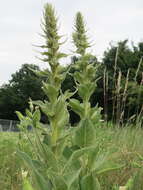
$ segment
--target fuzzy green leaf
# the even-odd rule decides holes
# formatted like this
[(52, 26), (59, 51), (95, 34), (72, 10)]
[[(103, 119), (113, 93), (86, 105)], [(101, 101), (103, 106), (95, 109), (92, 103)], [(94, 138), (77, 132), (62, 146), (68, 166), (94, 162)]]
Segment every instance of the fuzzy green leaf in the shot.
[(66, 183), (68, 187), (68, 190), (70, 190), (70, 188), (75, 181), (78, 180), (81, 170), (81, 169), (77, 170), (76, 170), (72, 172), (68, 173), (67, 172), (65, 176), (64, 176)]
[(18, 111), (16, 111), (16, 113), (20, 121), (22, 121), (24, 118), (24, 116)]
[(64, 168), (64, 170), (65, 170), (72, 166), (75, 161), (77, 162), (79, 158), (85, 154), (89, 154), (90, 152), (95, 150), (96, 147), (94, 146), (90, 146), (88, 147), (82, 148), (73, 152), (73, 153), (66, 164)]
[(95, 140), (94, 142), (95, 138), (96, 132), (93, 126), (91, 121), (87, 119), (83, 120), (82, 119), (78, 127), (76, 132), (75, 133), (75, 141), (76, 145), (78, 145), (80, 147), (86, 147), (94, 144)]
[(81, 189), (84, 190), (101, 190), (101, 188), (97, 178), (96, 178), (91, 174), (88, 175), (83, 177), (81, 181)]
[(52, 85), (51, 85), (47, 83), (43, 83), (43, 89), (46, 95), (47, 95), (50, 100), (50, 102), (54, 102), (58, 94), (59, 93), (57, 88)]
[(28, 166), (29, 167), (30, 167), (35, 177), (36, 184), (40, 190), (51, 190), (51, 186), (49, 182), (50, 181), (45, 180), (43, 176), (38, 172), (36, 167), (34, 165), (31, 159), (26, 153), (19, 151), (17, 152), (20, 157), (25, 161)]
[(83, 104), (81, 104), (78, 100), (74, 99), (70, 99), (69, 104), (72, 110), (76, 113), (82, 118), (84, 115), (84, 109)]
[(91, 83), (81, 84), (78, 86), (78, 92), (80, 97), (84, 100), (85, 100), (89, 101), (90, 97), (93, 93), (95, 89), (95, 83), (89, 82)]

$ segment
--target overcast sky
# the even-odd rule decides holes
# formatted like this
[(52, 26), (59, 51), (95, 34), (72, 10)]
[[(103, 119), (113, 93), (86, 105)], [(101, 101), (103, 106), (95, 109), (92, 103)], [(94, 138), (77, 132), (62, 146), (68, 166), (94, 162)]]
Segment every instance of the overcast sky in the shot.
[(0, 85), (7, 82), (11, 78), (11, 74), (16, 72), (20, 68), (22, 64), (27, 63), (31, 63), (36, 64), (43, 67), (43, 63), (42, 63), (35, 57), (39, 55), (36, 48), (32, 45), (38, 45), (42, 43), (42, 40), (39, 34), (41, 32), (40, 25), (42, 14), (43, 7), (45, 3), (50, 2), (55, 6), (59, 18), (60, 28), (60, 32), (65, 35), (64, 39), (68, 39), (66, 43), (63, 48), (67, 53), (71, 53), (72, 46), (70, 37), (72, 32), (74, 16), (77, 11), (81, 11), (84, 16), (89, 30), (88, 34), (95, 44), (93, 48), (93, 52), (96, 56), (101, 57), (104, 51), (109, 46), (109, 42), (113, 41), (114, 42), (128, 38), (130, 41), (134, 41), (136, 43), (143, 40), (143, 0), (48, 0), (0, 0), (1, 4), (0, 9), (0, 74)]

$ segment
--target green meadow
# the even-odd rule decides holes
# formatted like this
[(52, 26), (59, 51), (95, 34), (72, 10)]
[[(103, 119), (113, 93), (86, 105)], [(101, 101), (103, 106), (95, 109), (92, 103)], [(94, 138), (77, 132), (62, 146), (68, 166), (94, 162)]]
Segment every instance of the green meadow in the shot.
[[(142, 146), (143, 142), (143, 133), (142, 129), (126, 128), (121, 129), (100, 127), (96, 130), (95, 145), (100, 147), (100, 151), (104, 152), (108, 152), (111, 154), (106, 155), (106, 159), (110, 160), (120, 166), (121, 168), (111, 171), (107, 174), (99, 175), (99, 180), (101, 184), (103, 190), (114, 189), (113, 186), (124, 186), (130, 178), (132, 178), (136, 172), (143, 170), (143, 150)], [(26, 136), (21, 138), (20, 138), (18, 133), (10, 133), (6, 132), (0, 134), (0, 177), (1, 175), (0, 182), (0, 189), (13, 190), (21, 190), (22, 188), (23, 181), (22, 177), (22, 173), (27, 167), (21, 159), (16, 153), (17, 149), (25, 152), (32, 157), (34, 157), (32, 148)], [(96, 164), (100, 164), (104, 163), (104, 157), (100, 157)], [(143, 183), (142, 181), (143, 175), (142, 176), (137, 183)]]

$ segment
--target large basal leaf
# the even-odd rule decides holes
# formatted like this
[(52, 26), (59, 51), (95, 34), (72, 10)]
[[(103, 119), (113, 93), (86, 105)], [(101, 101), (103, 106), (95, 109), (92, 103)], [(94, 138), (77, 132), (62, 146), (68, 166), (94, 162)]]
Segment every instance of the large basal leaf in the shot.
[(35, 180), (37, 187), (41, 190), (51, 190), (51, 185), (49, 181), (44, 178), (41, 174), (42, 173), (39, 173), (37, 169), (33, 163), (31, 158), (25, 153), (20, 151), (17, 152), (20, 157), (24, 160), (27, 165), (32, 171), (34, 178), (35, 176)]
[(68, 160), (72, 154), (73, 152), (71, 148), (67, 146), (66, 145), (63, 151), (63, 156)]
[(93, 164), (95, 161), (95, 159), (99, 152), (99, 147), (98, 145), (95, 149), (88, 154), (88, 164), (87, 164), (90, 171), (92, 170)]
[(66, 183), (63, 177), (58, 175), (59, 174), (53, 174), (55, 175), (51, 177), (53, 178), (50, 179), (52, 179), (52, 183), (55, 190), (67, 190), (68, 188)]
[(66, 163), (64, 169), (63, 167), (63, 171), (65, 171), (72, 167), (75, 163), (76, 162), (78, 162), (80, 157), (84, 155), (84, 154), (88, 154), (92, 152), (90, 151), (93, 151), (97, 148), (94, 146), (90, 146), (88, 147), (82, 148), (78, 150), (75, 150), (72, 154), (69, 159)]
[(93, 143), (94, 145), (96, 132), (91, 121), (87, 119), (83, 120), (82, 119), (75, 133), (75, 144), (79, 146), (80, 147), (82, 147), (91, 146)]
[(70, 188), (75, 181), (80, 180), (78, 179), (81, 171), (81, 170), (80, 168), (79, 170), (68, 173), (65, 174), (64, 177), (66, 183), (68, 187), (68, 190), (70, 190)]
[[(64, 159), (65, 157), (66, 159), (66, 163), (68, 161), (74, 152), (74, 151), (79, 150), (79, 147), (74, 146), (70, 147), (66, 146), (63, 152)], [(74, 158), (71, 163), (72, 164), (67, 167), (69, 173), (70, 171), (70, 174), (73, 170), (73, 172), (77, 172), (77, 169), (78, 171), (81, 167), (81, 164), (79, 160), (77, 159), (74, 160)]]
[(38, 141), (36, 145), (38, 150), (38, 151), (41, 157), (45, 162), (46, 165), (44, 166), (46, 167), (50, 168), (49, 167), (53, 169), (53, 171), (57, 171), (58, 169), (58, 163), (56, 158), (54, 154), (50, 148), (50, 147), (43, 143), (39, 142)]
[(91, 174), (88, 175), (83, 177), (80, 183), (81, 183), (81, 190), (101, 190), (101, 188), (97, 178), (94, 178), (96, 177)]

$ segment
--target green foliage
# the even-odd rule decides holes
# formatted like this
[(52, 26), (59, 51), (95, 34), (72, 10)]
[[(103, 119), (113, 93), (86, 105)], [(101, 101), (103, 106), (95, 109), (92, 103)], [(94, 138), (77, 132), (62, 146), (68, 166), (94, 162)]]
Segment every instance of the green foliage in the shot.
[(89, 174), (91, 175), (84, 176), (84, 177), (81, 182), (81, 189), (86, 190), (86, 189), (91, 190), (95, 190), (93, 189), (97, 190), (100, 190), (101, 188), (99, 183), (97, 179), (97, 177), (96, 179), (93, 175)]
[(25, 167), (23, 164), (22, 160), (18, 157), (16, 153), (17, 149), (20, 149), (27, 152), (28, 155), (33, 156), (32, 151), (32, 147), (30, 147), (28, 142), (27, 139), (25, 139), (24, 135), (21, 140), (21, 146), (19, 143), (19, 134), (15, 133), (1, 132), (0, 137), (0, 179), (0, 189), (13, 190), (17, 190), (22, 189), (22, 174), (21, 172), (22, 168), (25, 169)]
[[(97, 66), (95, 66), (96, 63), (90, 61), (93, 57), (89, 54), (85, 53), (88, 46), (85, 46), (85, 44), (89, 44), (87, 40), (87, 35), (86, 37), (84, 22), (81, 13), (77, 13), (76, 18), (76, 22), (75, 26), (76, 30), (73, 34), (73, 41), (77, 51), (80, 55), (80, 56), (73, 66), (77, 71), (74, 72), (74, 78), (76, 82), (79, 96), (82, 100), (82, 103), (75, 99), (70, 99), (69, 104), (74, 112), (75, 112), (80, 116), (81, 120), (88, 119), (95, 123), (95, 120), (98, 120), (98, 124), (100, 125), (100, 118), (98, 112), (102, 111), (101, 110), (100, 108), (95, 108), (97, 109), (92, 108), (89, 100), (96, 88), (96, 83), (97, 77), (96, 72), (97, 74)], [(80, 30), (80, 24), (83, 29), (84, 30)], [(85, 38), (80, 37), (82, 34)]]
[(141, 96), (142, 86), (142, 75), (143, 69), (142, 54), (143, 56), (142, 47), (142, 43), (139, 43), (138, 46), (132, 45), (131, 49), (128, 44), (128, 39), (123, 41), (119, 42), (115, 45), (110, 47), (104, 54), (103, 61), (103, 68), (100, 74), (102, 78), (98, 84), (98, 89), (102, 89), (99, 91), (104, 98), (104, 102), (102, 102), (102, 106), (104, 103), (104, 113), (105, 111), (108, 117), (108, 120), (112, 119), (113, 121), (117, 121), (118, 123), (122, 123), (128, 121), (134, 114), (134, 122), (142, 112), (142, 100)]
[(87, 120), (82, 120), (79, 125), (76, 131), (75, 136), (75, 144), (82, 148), (83, 147), (85, 147), (95, 144), (95, 136), (96, 132), (94, 128), (94, 126), (91, 121), (86, 119)]
[(28, 105), (27, 103), (30, 97), (34, 100), (38, 99), (42, 99), (44, 98), (44, 94), (41, 89), (42, 85), (42, 78), (37, 77), (30, 69), (34, 69), (38, 71), (40, 70), (38, 66), (30, 64), (24, 64), (19, 71), (12, 75), (12, 79), (10, 80), (8, 84), (4, 85), (0, 88), (0, 118), (4, 119), (8, 119), (17, 120), (16, 113), (15, 115), (15, 110), (18, 110), (24, 113), (24, 111)]
[[(107, 138), (105, 132), (101, 137), (97, 135), (98, 129), (101, 129), (101, 110), (98, 106), (92, 107), (90, 101), (91, 96), (96, 89), (97, 75), (98, 68), (96, 63), (91, 60), (94, 57), (86, 53), (86, 50), (89, 45), (85, 32), (84, 22), (80, 12), (76, 17), (75, 33), (73, 35), (73, 40), (77, 49), (76, 52), (81, 55), (74, 64), (75, 71), (73, 75), (80, 100), (77, 100), (71, 97), (76, 93), (68, 91), (62, 92), (61, 85), (67, 74), (67, 70), (60, 66), (59, 59), (66, 55), (59, 52), (60, 44), (60, 36), (58, 35), (57, 24), (57, 20), (54, 9), (51, 4), (46, 4), (44, 11), (44, 36), (46, 40), (46, 45), (41, 47), (46, 50), (42, 53), (45, 57), (44, 62), (45, 60), (49, 65), (49, 71), (48, 69), (44, 72), (44, 76), (48, 78), (43, 82), (43, 86), (42, 88), (47, 99), (43, 101), (30, 101), (29, 109), (26, 110), (26, 116), (17, 111), (17, 114), (20, 120), (20, 129), (27, 134), (27, 126), (32, 126), (34, 135), (34, 141), (29, 139), (33, 148), (34, 154), (34, 158), (21, 150), (17, 152), (18, 156), (22, 158), (26, 165), (32, 183), (32, 187), (28, 181), (24, 181), (26, 188), (31, 188), (38, 190), (86, 190), (84, 189), (92, 190), (94, 189), (101, 190), (103, 185), (100, 179), (102, 177), (110, 172), (120, 170), (125, 167), (125, 163), (118, 160), (117, 147), (110, 146), (109, 148), (105, 148), (106, 141), (107, 142), (112, 145), (112, 140)], [(72, 128), (69, 123), (69, 115), (67, 107), (68, 106), (80, 116), (80, 120), (76, 127)], [(41, 121), (41, 111), (48, 117), (49, 125), (45, 124), (45, 126)], [(119, 162), (115, 163), (116, 158)], [(43, 72), (37, 74), (43, 75)], [(101, 138), (99, 143), (98, 138)], [(44, 136), (41, 135), (42, 132)]]
[[(133, 179), (138, 174), (139, 174), (137, 181), (138, 189), (141, 190), (143, 188), (138, 186), (142, 183), (142, 179), (143, 175), (141, 170), (142, 168), (143, 152), (141, 144), (143, 140), (142, 135), (142, 129), (131, 128), (131, 126), (122, 129), (102, 127), (103, 128), (96, 128), (94, 143), (93, 147), (88, 147), (82, 148), (82, 150), (78, 147), (73, 145), (69, 147), (69, 143), (65, 144), (63, 153), (64, 157), (62, 163), (60, 161), (59, 167), (63, 169), (69, 158), (73, 161), (68, 163), (69, 168), (71, 163), (73, 163), (74, 171), (64, 177), (69, 185), (69, 186), (73, 186), (73, 182), (80, 174), (81, 170), (77, 168), (79, 168), (81, 161), (82, 157), (82, 151), (88, 152), (89, 149), (90, 156), (88, 164), (89, 165), (85, 167), (88, 169), (90, 164), (91, 168), (96, 167), (96, 172), (100, 171), (100, 174), (96, 175), (93, 172), (93, 176), (98, 179), (102, 190), (115, 190), (119, 190), (119, 186), (125, 186), (130, 178)], [(21, 151), (26, 153), (32, 159), (33, 163), (36, 168), (44, 177), (48, 175), (44, 172), (48, 163), (50, 167), (51, 166), (57, 166), (55, 160), (53, 160), (53, 164), (50, 154), (46, 159), (45, 154), (42, 154), (39, 149), (38, 153), (36, 150), (37, 145), (36, 141), (35, 133), (21, 133), (21, 139), (19, 142), (19, 134), (15, 133), (1, 133), (0, 136), (0, 179), (1, 189), (11, 190), (12, 188), (16, 190), (22, 189), (22, 175), (24, 179), (24, 183), (32, 185), (34, 190), (37, 188), (32, 184), (36, 184), (32, 176), (29, 166), (25, 166), (22, 161), (16, 153), (17, 147)], [(103, 170), (110, 165), (110, 167), (114, 165), (115, 170), (106, 173), (102, 173), (101, 166)], [(121, 169), (115, 169), (117, 166), (121, 166), (124, 165)], [(76, 153), (71, 157), (71, 156), (74, 151)], [(40, 132), (39, 130), (39, 136), (41, 137)], [(49, 145), (44, 148), (49, 148)], [(111, 150), (109, 154), (106, 153)], [(104, 160), (105, 164), (102, 164)], [(31, 142), (28, 140), (30, 138)], [(84, 166), (84, 161), (82, 165)], [(45, 162), (42, 160), (45, 159)]]
[[(45, 55), (50, 67), (49, 72), (47, 69), (47, 80), (43, 84), (43, 90), (48, 99), (44, 101), (36, 101), (30, 102), (30, 109), (26, 111), (26, 117), (19, 112), (17, 114), (21, 122), (19, 126), (23, 131), (27, 132), (27, 126), (32, 126), (34, 131), (36, 144), (35, 149), (36, 160), (31, 159), (25, 152), (18, 151), (18, 155), (23, 159), (30, 169), (33, 182), (33, 188), (43, 190), (49, 189), (50, 190), (56, 190), (91, 189), (95, 188), (101, 190), (98, 178), (98, 174), (105, 173), (118, 167), (108, 163), (108, 158), (106, 154), (100, 152), (100, 148), (97, 147), (94, 142), (96, 133), (95, 122), (100, 125), (100, 110), (96, 105), (95, 109), (91, 107), (89, 100), (95, 89), (96, 85), (96, 74), (97, 68), (94, 67), (93, 63), (90, 63), (91, 59), (91, 55), (85, 54), (87, 46), (85, 46), (86, 37), (84, 33), (84, 23), (82, 26), (82, 30), (77, 31), (77, 36), (81, 31), (80, 46), (76, 42), (76, 38), (74, 39), (78, 49), (79, 48), (81, 56), (75, 64), (77, 70), (74, 75), (74, 78), (77, 84), (78, 93), (83, 102), (81, 103), (74, 99), (69, 98), (75, 94), (68, 91), (61, 93), (61, 84), (66, 75), (66, 71), (59, 65), (59, 59), (64, 55), (59, 52), (59, 38), (57, 28), (57, 21), (53, 7), (49, 4), (46, 4), (44, 11), (44, 30), (46, 41), (46, 45), (47, 51), (44, 52)], [(76, 128), (66, 128), (69, 124), (69, 114), (67, 108), (68, 103), (67, 98), (69, 101), (69, 105), (74, 111), (80, 115), (81, 119)], [(41, 121), (41, 115), (40, 110), (49, 118), (49, 127), (44, 129)], [(77, 15), (77, 25), (83, 22), (80, 12)], [(43, 131), (45, 135), (43, 139), (39, 134), (39, 130)]]

